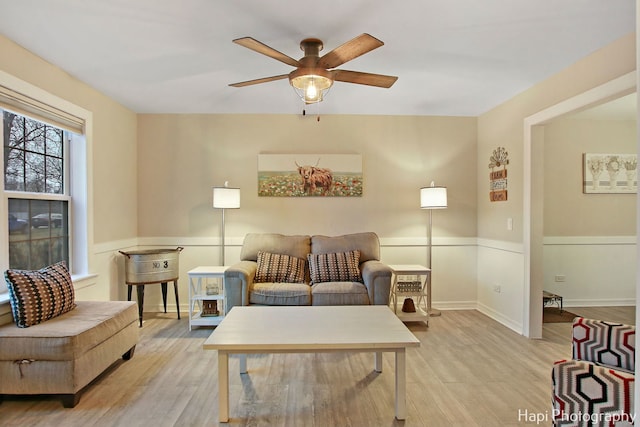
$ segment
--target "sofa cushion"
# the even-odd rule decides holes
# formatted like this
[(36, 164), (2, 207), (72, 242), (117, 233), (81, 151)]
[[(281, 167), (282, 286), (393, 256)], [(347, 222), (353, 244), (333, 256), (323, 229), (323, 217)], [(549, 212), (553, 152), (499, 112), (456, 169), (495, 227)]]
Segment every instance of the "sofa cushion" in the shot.
[(7, 360), (12, 361), (24, 359), (45, 360), (73, 360), (90, 350), (98, 346), (109, 337), (131, 324), (138, 322), (138, 311), (136, 302), (122, 301), (78, 301), (76, 309), (48, 321), (31, 327), (27, 329), (19, 328), (12, 324), (0, 325), (0, 360)]
[(311, 305), (311, 295), (310, 286), (305, 283), (253, 283), (250, 288), (249, 295), (249, 301), (251, 304), (272, 305)]
[(376, 233), (370, 232), (364, 232), (331, 237), (320, 235), (315, 235), (311, 237), (311, 253), (316, 254), (342, 252), (356, 250), (360, 251), (360, 262), (372, 260), (380, 260), (380, 246), (379, 239)]
[(58, 316), (72, 310), (75, 306), (75, 299), (73, 284), (65, 262), (63, 261), (38, 270), (5, 270), (5, 277), (10, 296), (10, 302), (14, 319), (18, 327), (24, 328), (35, 325)]
[(296, 235), (290, 236), (272, 233), (250, 233), (245, 236), (240, 255), (240, 259), (244, 261), (257, 261), (258, 251), (283, 254), (298, 258), (306, 259), (307, 254), (311, 252), (311, 240), (310, 236)]
[(328, 282), (324, 283), (317, 283), (311, 286), (312, 300), (312, 305), (366, 305), (370, 304), (367, 290), (364, 284), (356, 282)]
[(262, 283), (266, 282), (305, 283), (305, 259), (298, 258), (283, 254), (276, 254), (267, 252), (259, 251), (257, 259), (257, 268), (254, 282), (258, 282)]
[(359, 261), (360, 253), (356, 249), (355, 251), (317, 254), (308, 254), (309, 267), (311, 282), (314, 283), (348, 281), (349, 282), (362, 282), (363, 280), (359, 268)]

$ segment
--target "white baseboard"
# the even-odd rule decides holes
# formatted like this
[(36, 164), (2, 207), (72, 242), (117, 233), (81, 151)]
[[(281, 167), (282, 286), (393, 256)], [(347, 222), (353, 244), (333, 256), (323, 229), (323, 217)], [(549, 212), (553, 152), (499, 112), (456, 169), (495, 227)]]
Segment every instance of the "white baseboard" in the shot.
[(636, 300), (632, 298), (626, 298), (624, 299), (600, 299), (596, 300), (592, 299), (563, 299), (563, 308), (572, 307), (599, 307), (622, 306), (636, 306)]
[(477, 301), (446, 301), (448, 302), (432, 301), (432, 307), (436, 309), (444, 311), (451, 310), (473, 310), (477, 309)]
[(523, 334), (523, 325), (513, 320), (508, 318), (500, 313), (485, 305), (478, 302), (477, 306), (477, 310), (489, 317), (505, 326), (519, 334)]

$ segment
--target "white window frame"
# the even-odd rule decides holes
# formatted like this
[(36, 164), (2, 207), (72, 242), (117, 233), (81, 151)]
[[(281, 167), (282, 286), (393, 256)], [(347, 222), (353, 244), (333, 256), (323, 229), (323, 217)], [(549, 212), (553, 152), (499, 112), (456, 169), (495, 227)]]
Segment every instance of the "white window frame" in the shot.
[[(60, 112), (83, 121), (83, 135), (68, 133), (70, 140), (65, 156), (67, 160), (68, 178), (66, 182), (72, 200), (69, 205), (69, 224), (70, 236), (69, 247), (71, 275), (77, 289), (80, 282), (94, 278), (93, 269), (93, 256), (89, 249), (93, 247), (92, 196), (89, 190), (92, 186), (92, 155), (93, 119), (91, 112), (51, 93), (0, 70), (0, 92), (4, 88), (18, 95), (15, 99), (19, 108), (21, 102), (29, 103), (24, 114), (28, 116), (29, 107), (39, 112), (41, 108), (45, 113), (34, 118), (57, 127), (56, 121), (46, 120), (47, 107), (55, 112), (55, 117), (59, 117)], [(43, 197), (35, 193), (4, 191), (4, 183), (2, 189), (2, 200), (0, 204), (0, 235), (2, 239), (0, 249), (0, 269), (3, 273), (9, 266), (8, 243), (8, 199), (16, 197), (19, 192), (21, 198), (30, 198)], [(0, 303), (5, 302), (8, 294), (4, 281), (0, 281)], [(4, 178), (4, 162), (1, 163), (0, 170)], [(43, 198), (51, 199), (50, 194)], [(17, 112), (23, 114), (18, 107)]]

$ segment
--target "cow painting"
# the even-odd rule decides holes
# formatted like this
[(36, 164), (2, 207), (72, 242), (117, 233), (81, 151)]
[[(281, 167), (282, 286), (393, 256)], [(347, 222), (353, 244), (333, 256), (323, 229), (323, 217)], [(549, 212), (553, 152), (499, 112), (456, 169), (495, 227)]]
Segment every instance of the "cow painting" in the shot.
[(295, 162), (299, 173), (303, 181), (303, 190), (306, 195), (314, 195), (318, 188), (320, 189), (323, 196), (330, 192), (333, 184), (333, 174), (331, 169), (317, 167), (320, 159), (319, 159), (315, 166), (307, 165), (302, 166)]

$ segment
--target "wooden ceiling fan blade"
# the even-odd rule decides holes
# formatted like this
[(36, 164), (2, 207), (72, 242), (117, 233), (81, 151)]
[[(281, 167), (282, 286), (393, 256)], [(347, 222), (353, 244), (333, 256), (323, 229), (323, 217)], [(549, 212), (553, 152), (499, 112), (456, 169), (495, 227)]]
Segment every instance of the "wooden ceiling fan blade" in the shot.
[(389, 88), (393, 85), (398, 78), (397, 76), (392, 76), (377, 74), (343, 70), (333, 70), (333, 76), (334, 80), (343, 82), (374, 86), (378, 87)]
[(289, 74), (283, 74), (285, 75), (280, 75), (268, 77), (252, 80), (241, 82), (230, 84), (229, 85), (229, 86), (236, 87), (241, 87), (253, 85), (263, 83), (279, 80), (288, 78)]
[(277, 60), (284, 63), (295, 67), (299, 67), (300, 65), (298, 61), (278, 51), (251, 37), (244, 37), (233, 40), (233, 42), (247, 48)]
[(362, 34), (334, 49), (321, 57), (316, 65), (322, 68), (334, 68), (375, 49), (384, 45), (383, 42), (366, 33)]

